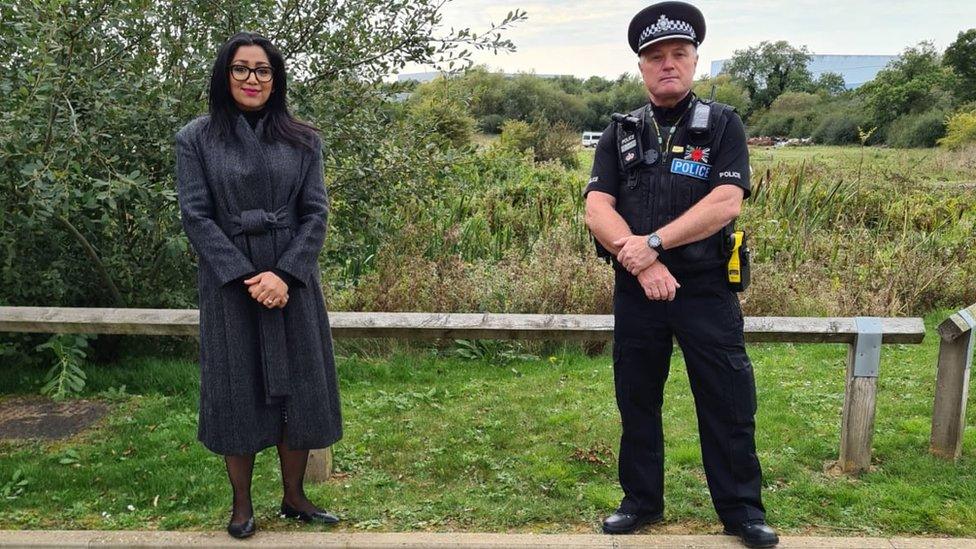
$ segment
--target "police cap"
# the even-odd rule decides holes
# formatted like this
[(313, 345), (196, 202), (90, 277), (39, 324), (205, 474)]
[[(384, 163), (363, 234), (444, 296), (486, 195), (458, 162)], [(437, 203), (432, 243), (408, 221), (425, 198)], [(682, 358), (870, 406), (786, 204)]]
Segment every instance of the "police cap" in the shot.
[(700, 10), (691, 4), (678, 1), (667, 1), (654, 4), (640, 11), (631, 21), (628, 32), (629, 43), (634, 52), (639, 54), (646, 46), (669, 39), (684, 39), (692, 42), (696, 47), (703, 42), (706, 28), (704, 18)]

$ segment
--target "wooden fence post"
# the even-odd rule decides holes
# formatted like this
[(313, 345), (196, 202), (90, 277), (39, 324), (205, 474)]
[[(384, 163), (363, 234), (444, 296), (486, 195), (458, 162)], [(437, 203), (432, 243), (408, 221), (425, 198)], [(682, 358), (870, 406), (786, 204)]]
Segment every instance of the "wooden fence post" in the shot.
[(858, 334), (849, 348), (841, 431), (839, 466), (844, 473), (855, 474), (869, 469), (871, 462), (871, 455), (874, 427), (877, 380), (879, 370), (882, 339), (882, 328), (880, 318), (858, 317), (856, 323)]
[(332, 474), (333, 466), (332, 451), (330, 446), (329, 448), (310, 450), (304, 479), (313, 483), (319, 483), (328, 481)]
[(958, 459), (961, 454), (965, 423), (974, 340), (974, 328), (976, 328), (976, 304), (953, 314), (939, 326), (938, 330), (941, 337), (930, 443), (930, 452), (939, 457), (952, 460)]

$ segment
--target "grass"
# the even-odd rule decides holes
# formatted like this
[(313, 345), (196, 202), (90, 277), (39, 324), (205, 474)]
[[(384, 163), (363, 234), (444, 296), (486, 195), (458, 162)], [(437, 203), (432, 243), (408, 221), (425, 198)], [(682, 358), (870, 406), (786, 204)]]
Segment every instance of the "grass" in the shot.
[[(608, 354), (590, 358), (570, 347), (521, 349), (539, 354), (537, 360), (520, 357), (505, 345), (488, 345), (485, 360), (465, 360), (444, 350), (417, 348), (387, 353), (347, 343), (340, 347), (339, 365), (346, 433), (335, 449), (337, 473), (333, 480), (307, 489), (313, 499), (345, 518), (338, 530), (415, 531), (596, 532), (600, 519), (615, 508), (621, 495), (616, 479), (616, 453), (619, 430)], [(954, 465), (927, 454), (937, 348), (933, 326), (945, 316), (941, 313), (927, 317), (929, 334), (924, 344), (886, 346), (883, 351), (874, 446), (874, 469), (858, 478), (837, 477), (826, 471), (837, 456), (846, 348), (836, 345), (754, 345), (749, 349), (755, 366), (760, 401), (757, 444), (764, 469), (764, 498), (770, 521), (787, 534), (976, 536), (976, 431), (970, 429), (964, 441), (964, 457)], [(196, 364), (192, 360), (146, 356), (89, 368), (88, 398), (114, 398), (115, 410), (93, 430), (63, 442), (0, 444), (0, 494), (11, 494), (15, 472), (27, 481), (20, 496), (0, 500), (0, 528), (153, 529), (218, 530), (226, 521), (230, 497), (222, 462), (196, 442)], [(702, 472), (693, 405), (680, 353), (674, 358), (665, 401), (667, 521), (654, 532), (695, 533), (719, 531)], [(280, 481), (273, 449), (258, 455), (253, 492), (257, 517), (263, 529), (286, 530), (301, 528), (276, 518)], [(43, 372), (0, 370), (0, 393), (36, 393)], [(970, 402), (968, 424), (976, 422), (976, 403)], [(124, 385), (130, 395), (119, 397), (117, 388)]]

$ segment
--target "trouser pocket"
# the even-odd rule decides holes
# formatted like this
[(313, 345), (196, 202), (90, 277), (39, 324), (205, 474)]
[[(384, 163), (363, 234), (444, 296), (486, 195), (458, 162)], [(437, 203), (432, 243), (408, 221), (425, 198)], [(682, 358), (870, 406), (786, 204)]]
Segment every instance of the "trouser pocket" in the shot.
[(736, 350), (727, 352), (726, 357), (730, 367), (733, 417), (737, 423), (748, 423), (753, 421), (757, 408), (756, 390), (753, 369), (750, 361), (744, 350)]

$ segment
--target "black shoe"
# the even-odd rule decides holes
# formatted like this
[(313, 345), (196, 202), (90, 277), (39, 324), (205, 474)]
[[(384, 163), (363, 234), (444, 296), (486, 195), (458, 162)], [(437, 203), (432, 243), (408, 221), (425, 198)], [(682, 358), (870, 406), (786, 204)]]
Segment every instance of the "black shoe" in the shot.
[(339, 523), (339, 518), (335, 515), (325, 511), (317, 511), (308, 513), (295, 509), (283, 502), (280, 509), (280, 516), (283, 518), (289, 518), (296, 519), (308, 523), (317, 523), (329, 525)]
[(747, 547), (754, 548), (768, 548), (776, 546), (780, 542), (776, 532), (761, 519), (756, 519), (747, 521), (736, 527), (725, 526), (724, 534), (738, 536)]
[(246, 538), (252, 536), (256, 530), (256, 525), (253, 514), (252, 516), (242, 523), (228, 523), (227, 531), (232, 537), (240, 539)]
[(631, 533), (645, 525), (657, 523), (663, 520), (663, 513), (634, 514), (622, 513), (618, 511), (604, 519), (602, 526), (603, 532), (607, 534), (627, 534)]

